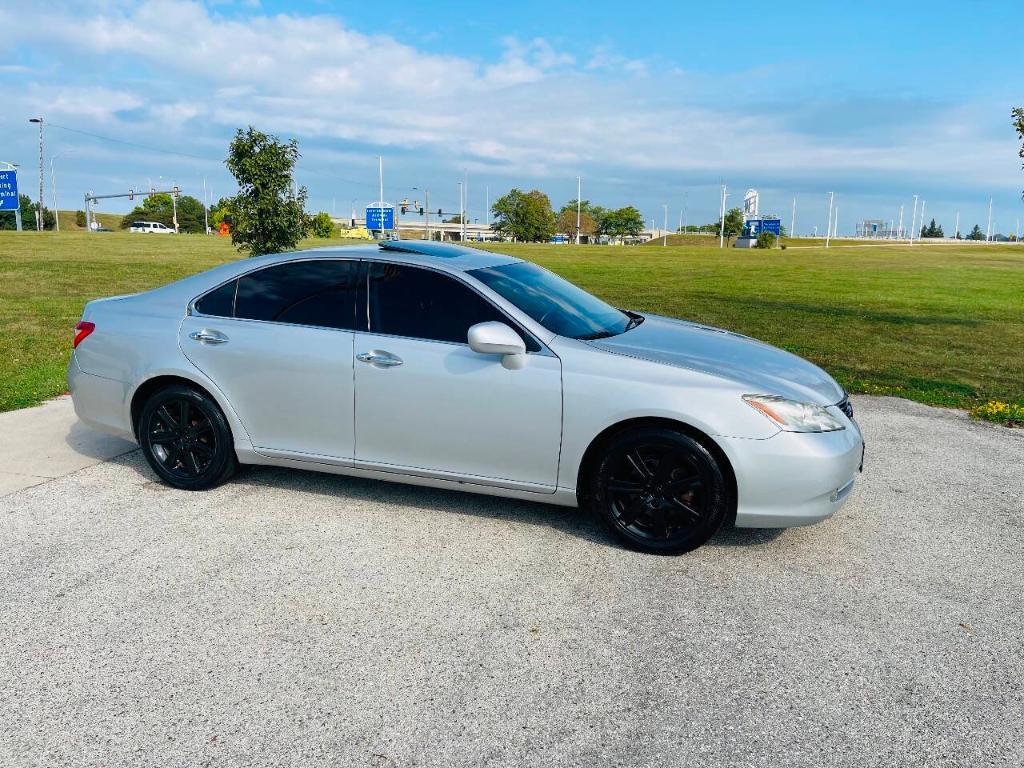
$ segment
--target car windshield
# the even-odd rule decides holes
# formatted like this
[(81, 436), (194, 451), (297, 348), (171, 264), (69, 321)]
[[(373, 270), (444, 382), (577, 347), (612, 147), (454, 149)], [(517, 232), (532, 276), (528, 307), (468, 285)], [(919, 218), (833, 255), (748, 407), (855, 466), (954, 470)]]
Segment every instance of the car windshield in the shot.
[(479, 280), (553, 333), (570, 338), (589, 340), (619, 335), (643, 319), (616, 309), (569, 282), (546, 270), (531, 263), (520, 262), (500, 266), (470, 270), (469, 274)]

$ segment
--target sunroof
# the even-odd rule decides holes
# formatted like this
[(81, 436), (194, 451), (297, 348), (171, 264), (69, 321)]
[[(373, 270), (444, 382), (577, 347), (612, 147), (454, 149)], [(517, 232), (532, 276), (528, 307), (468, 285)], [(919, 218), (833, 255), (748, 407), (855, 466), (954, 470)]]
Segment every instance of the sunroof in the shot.
[(451, 244), (427, 241), (405, 240), (385, 240), (380, 243), (381, 250), (387, 250), (405, 252), (444, 258), (457, 258), (463, 256), (480, 254), (476, 249)]

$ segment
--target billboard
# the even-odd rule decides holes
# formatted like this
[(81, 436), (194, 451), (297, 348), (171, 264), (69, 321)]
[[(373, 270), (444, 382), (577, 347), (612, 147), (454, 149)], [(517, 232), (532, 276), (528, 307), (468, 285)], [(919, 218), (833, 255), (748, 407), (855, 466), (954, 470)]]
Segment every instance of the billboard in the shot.
[(367, 206), (365, 210), (366, 226), (366, 230), (375, 231), (393, 230), (395, 226), (394, 208), (389, 205), (384, 205), (378, 204), (371, 206)]
[(14, 169), (13, 170), (0, 171), (0, 211), (19, 210), (19, 200), (17, 184), (17, 173)]
[(777, 218), (756, 218), (747, 220), (744, 228), (743, 237), (756, 238), (761, 232), (765, 231), (773, 233), (776, 237), (780, 237), (781, 233), (781, 221)]

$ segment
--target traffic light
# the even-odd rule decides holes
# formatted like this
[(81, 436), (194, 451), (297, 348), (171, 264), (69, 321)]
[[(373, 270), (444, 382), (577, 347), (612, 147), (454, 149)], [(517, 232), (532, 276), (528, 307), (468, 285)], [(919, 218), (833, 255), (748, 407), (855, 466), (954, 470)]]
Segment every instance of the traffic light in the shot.
[(424, 214), (424, 207), (420, 206), (418, 210), (419, 215), (423, 216)]
[(134, 189), (130, 187), (128, 197), (131, 202), (134, 198)]
[(403, 203), (401, 206), (401, 212), (402, 214), (406, 214), (408, 210), (408, 206), (407, 205)]

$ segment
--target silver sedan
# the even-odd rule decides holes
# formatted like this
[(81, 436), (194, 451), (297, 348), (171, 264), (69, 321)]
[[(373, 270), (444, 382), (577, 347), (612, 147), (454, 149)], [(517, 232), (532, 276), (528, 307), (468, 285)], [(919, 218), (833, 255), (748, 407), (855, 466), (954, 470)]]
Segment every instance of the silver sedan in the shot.
[(76, 331), (68, 378), (77, 414), (87, 425), (138, 441), (155, 474), (175, 487), (197, 491), (225, 482), (242, 463), (283, 466), (591, 508), (625, 544), (649, 552), (682, 553), (703, 544), (727, 520), (740, 527), (790, 527), (818, 522), (832, 515), (847, 499), (863, 460), (863, 440), (845, 392), (828, 374), (799, 357), (741, 335), (681, 320), (617, 309), (546, 270), (514, 257), (439, 243), (399, 241), (376, 246), (318, 249), (237, 261), (145, 293), (88, 302)]

